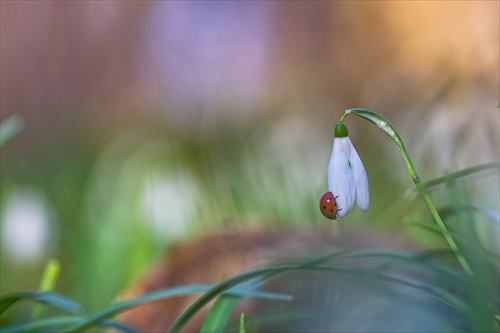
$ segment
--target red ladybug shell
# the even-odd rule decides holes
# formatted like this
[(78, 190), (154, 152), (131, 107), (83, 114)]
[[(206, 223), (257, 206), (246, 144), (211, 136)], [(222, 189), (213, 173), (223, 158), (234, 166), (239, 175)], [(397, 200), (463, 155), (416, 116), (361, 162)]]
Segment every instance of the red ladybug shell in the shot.
[(322, 213), (326, 218), (331, 219), (336, 219), (337, 217), (337, 208), (335, 200), (335, 198), (332, 193), (333, 192), (327, 192), (321, 197), (320, 202), (320, 209)]

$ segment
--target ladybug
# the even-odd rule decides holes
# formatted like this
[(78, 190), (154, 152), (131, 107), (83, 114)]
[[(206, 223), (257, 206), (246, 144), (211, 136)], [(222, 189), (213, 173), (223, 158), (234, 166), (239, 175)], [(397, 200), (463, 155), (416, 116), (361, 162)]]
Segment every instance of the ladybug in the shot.
[(334, 197), (332, 193), (333, 192), (327, 192), (321, 197), (320, 202), (320, 209), (322, 213), (325, 217), (329, 219), (333, 219), (333, 220), (337, 218), (337, 212), (338, 210), (336, 204), (335, 200), (338, 196)]

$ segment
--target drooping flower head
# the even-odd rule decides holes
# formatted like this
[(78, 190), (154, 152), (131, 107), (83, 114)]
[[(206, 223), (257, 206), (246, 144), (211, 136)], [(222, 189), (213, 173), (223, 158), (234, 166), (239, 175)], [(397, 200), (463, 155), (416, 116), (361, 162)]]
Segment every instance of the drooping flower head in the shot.
[(367, 176), (362, 162), (348, 136), (348, 132), (347, 128), (343, 122), (338, 122), (335, 127), (332, 152), (328, 167), (328, 189), (334, 195), (337, 210), (336, 215), (341, 218), (347, 215), (351, 210), (356, 200), (357, 206), (363, 211), (368, 210), (370, 201)]

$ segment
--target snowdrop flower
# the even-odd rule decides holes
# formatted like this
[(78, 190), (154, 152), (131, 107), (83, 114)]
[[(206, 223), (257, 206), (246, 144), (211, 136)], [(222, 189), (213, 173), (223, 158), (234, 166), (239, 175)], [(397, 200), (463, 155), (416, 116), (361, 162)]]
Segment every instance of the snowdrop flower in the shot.
[(362, 162), (348, 136), (348, 131), (346, 126), (342, 122), (338, 122), (335, 127), (332, 152), (328, 167), (328, 189), (333, 194), (336, 207), (336, 215), (341, 218), (347, 215), (351, 210), (356, 200), (357, 206), (363, 211), (368, 210), (370, 201), (367, 176)]

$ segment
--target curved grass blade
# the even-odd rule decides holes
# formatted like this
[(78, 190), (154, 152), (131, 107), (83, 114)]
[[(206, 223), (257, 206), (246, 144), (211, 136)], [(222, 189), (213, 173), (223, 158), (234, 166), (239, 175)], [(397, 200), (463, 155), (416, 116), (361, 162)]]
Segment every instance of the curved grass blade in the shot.
[(282, 271), (287, 270), (288, 266), (281, 269), (265, 268), (248, 271), (234, 277), (221, 282), (208, 291), (190, 306), (173, 324), (169, 331), (170, 332), (178, 332), (191, 318), (197, 312), (210, 301), (227, 290), (239, 284), (256, 278), (275, 275)]
[[(168, 332), (179, 332), (182, 327), (203, 307), (214, 298), (233, 287), (244, 282), (259, 278), (266, 280), (286, 271), (297, 270), (318, 269), (318, 266), (328, 260), (334, 259), (353, 258), (366, 258), (376, 256), (400, 258), (400, 259), (409, 260), (418, 256), (402, 252), (387, 250), (360, 250), (358, 251), (348, 251), (332, 253), (300, 263), (279, 265), (271, 267), (252, 270), (243, 273), (221, 282), (215, 286), (209, 291), (196, 300), (172, 325)], [(337, 271), (346, 272), (353, 272), (359, 274), (363, 274), (367, 271), (356, 270), (351, 267), (342, 267)], [(458, 306), (464, 308), (458, 299)], [(439, 292), (435, 294), (439, 297)]]
[[(320, 266), (311, 269), (316, 270), (320, 270), (331, 271), (348, 274), (355, 274), (356, 276), (368, 279), (380, 279), (386, 281), (392, 282), (418, 290), (436, 298), (444, 303), (449, 305), (469, 317), (471, 316), (474, 310), (467, 302), (453, 294), (440, 287), (420, 281), (420, 280), (398, 274), (375, 271), (368, 271), (364, 269), (354, 269), (350, 267), (334, 266)], [(391, 290), (386, 289), (388, 293)]]
[[(452, 172), (443, 176), (424, 182), (423, 185), (426, 189), (431, 191), (435, 189), (437, 186), (453, 182), (459, 179), (470, 175), (476, 173), (487, 170), (500, 168), (500, 162), (496, 161), (482, 164)], [(405, 197), (413, 199), (417, 196), (417, 190), (414, 188), (408, 188), (405, 193)]]
[(222, 294), (223, 295), (235, 297), (258, 298), (263, 300), (284, 301), (289, 301), (293, 298), (289, 295), (265, 291), (241, 289), (239, 288), (232, 288)]
[[(242, 274), (236, 277), (238, 280), (246, 278), (249, 274), (253, 275), (257, 274), (261, 275), (266, 274), (268, 278), (274, 276), (287, 270), (300, 270), (323, 271), (327, 271), (346, 274), (351, 274), (368, 279), (375, 278), (397, 283), (423, 292), (451, 306), (469, 317), (472, 312), (470, 305), (463, 300), (456, 296), (439, 287), (423, 283), (418, 280), (403, 276), (375, 271), (371, 271), (364, 269), (354, 268), (346, 266), (323, 266), (319, 264), (317, 266), (313, 266), (302, 264), (297, 265), (291, 265), (286, 268), (283, 266), (278, 266), (270, 268), (265, 272), (261, 270), (256, 270)], [(210, 292), (204, 295), (193, 304), (191, 308), (186, 311), (171, 328), (170, 332), (178, 332), (182, 327), (192, 316), (191, 309), (195, 309), (197, 311), (212, 298), (213, 294)], [(227, 283), (231, 283), (236, 279), (230, 279), (223, 282), (223, 284)]]
[(452, 182), (460, 178), (462, 178), (471, 174), (486, 170), (497, 168), (500, 168), (500, 161), (495, 161), (497, 162), (492, 162), (486, 163), (471, 167), (460, 170), (447, 174), (444, 176), (436, 178), (426, 182), (424, 182), (424, 186), (428, 189), (439, 185)]
[[(291, 317), (294, 320), (306, 319), (318, 314), (317, 310), (311, 310), (301, 309), (300, 311), (287, 309), (266, 309), (266, 312), (257, 313), (253, 313), (251, 318), (249, 318), (242, 313), (240, 317), (240, 321), (236, 324), (231, 324), (226, 331), (230, 332), (234, 332), (238, 330), (238, 333), (244, 333), (247, 327), (251, 332), (253, 327), (253, 326), (257, 327), (272, 323), (278, 323), (284, 321), (289, 321)], [(243, 320), (243, 324), (241, 321)], [(242, 327), (241, 325), (245, 325)]]
[(83, 313), (83, 308), (79, 304), (72, 300), (56, 293), (52, 292), (25, 292), (23, 293), (14, 293), (6, 295), (0, 298), (0, 315), (4, 313), (6, 310), (19, 301), (32, 301), (45, 303), (65, 311), (69, 313), (76, 314)]
[[(404, 223), (406, 224), (406, 225), (422, 229), (439, 236), (440, 236), (444, 233), (437, 226), (430, 224), (426, 222), (417, 222), (409, 221)], [(447, 233), (452, 236), (456, 236), (457, 234), (456, 232), (452, 232), (448, 230)]]
[(202, 333), (217, 332), (224, 332), (227, 324), (236, 306), (239, 302), (241, 298), (232, 296), (227, 296), (223, 294), (216, 301), (210, 310), (204, 322), (200, 332)]
[(81, 320), (80, 322), (66, 330), (66, 332), (75, 332), (84, 330), (97, 325), (104, 320), (112, 317), (128, 309), (147, 303), (170, 297), (180, 296), (182, 295), (207, 291), (212, 285), (190, 285), (188, 286), (182, 286), (170, 288), (154, 292), (110, 306), (100, 311)]
[(451, 306), (469, 317), (473, 312), (473, 310), (469, 304), (453, 294), (448, 292), (442, 288), (427, 284), (413, 278), (395, 274), (357, 268), (346, 266), (331, 266), (319, 265), (314, 267), (300, 268), (301, 270), (324, 271), (346, 274), (351, 274), (368, 279), (372, 279), (375, 278), (397, 283), (423, 292), (432, 296)]
[(113, 328), (120, 331), (127, 333), (139, 333), (139, 331), (129, 326), (113, 320), (106, 320), (100, 323), (101, 328), (102, 327), (109, 328)]
[[(212, 289), (215, 286), (211, 284), (205, 284), (201, 285), (193, 285), (173, 287), (157, 291), (129, 300), (110, 306), (96, 313), (85, 318), (65, 331), (66, 332), (75, 332), (84, 330), (94, 326), (98, 326), (104, 320), (112, 317), (128, 309), (147, 303), (156, 301), (170, 297), (182, 296), (188, 294), (206, 292)], [(240, 288), (235, 288), (228, 293), (228, 294), (239, 297), (251, 297), (273, 299), (283, 299), (287, 296), (279, 294)]]
[(6, 326), (0, 328), (0, 333), (16, 333), (23, 332), (46, 331), (60, 331), (64, 328), (74, 324), (84, 317), (79, 315), (69, 316), (65, 316), (59, 316), (41, 319), (24, 323), (19, 323)]
[(204, 306), (213, 299), (224, 292), (237, 285), (257, 278), (268, 279), (273, 276), (277, 275), (288, 270), (294, 269), (298, 266), (302, 267), (306, 267), (320, 263), (339, 255), (339, 253), (333, 253), (335, 254), (330, 254), (309, 260), (304, 263), (299, 264), (283, 265), (266, 268), (262, 268), (248, 271), (221, 282), (213, 287), (212, 289), (203, 295), (190, 306), (172, 325), (168, 332), (177, 332)]
[(492, 223), (496, 224), (500, 224), (500, 217), (499, 213), (491, 209), (484, 208), (478, 207), (471, 205), (462, 205), (458, 206), (451, 205), (445, 206), (440, 209), (439, 213), (445, 218), (463, 213), (470, 212), (480, 214), (487, 217)]

